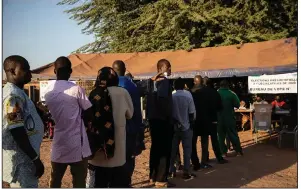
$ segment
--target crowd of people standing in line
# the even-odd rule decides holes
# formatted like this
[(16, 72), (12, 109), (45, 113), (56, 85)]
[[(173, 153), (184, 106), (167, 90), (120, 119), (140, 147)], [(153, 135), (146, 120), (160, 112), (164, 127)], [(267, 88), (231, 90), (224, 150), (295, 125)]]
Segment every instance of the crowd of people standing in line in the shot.
[[(222, 164), (227, 163), (228, 150), (225, 144), (225, 138), (228, 137), (232, 144), (236, 155), (244, 155), (237, 132), (234, 113), (234, 108), (238, 108), (240, 104), (237, 95), (229, 89), (229, 83), (225, 80), (221, 82), (220, 88), (217, 92), (209, 78), (198, 76), (194, 77), (194, 87), (189, 91), (183, 79), (179, 78), (174, 81), (173, 86), (168, 78), (171, 74), (171, 63), (165, 59), (159, 60), (157, 64), (157, 74), (148, 80), (135, 84), (130, 77), (126, 75), (126, 64), (122, 61), (116, 60), (111, 67), (103, 67), (98, 72), (94, 88), (87, 97), (84, 89), (69, 81), (72, 73), (71, 62), (67, 57), (59, 57), (54, 63), (54, 72), (57, 78), (56, 82), (48, 86), (45, 101), (55, 123), (51, 152), (51, 177), (49, 183), (50, 188), (61, 187), (62, 179), (68, 166), (70, 166), (73, 186), (82, 188), (87, 187), (131, 187), (131, 180), (134, 170), (136, 157), (145, 150), (144, 141), (144, 126), (142, 119), (140, 97), (145, 94), (147, 99), (146, 110), (146, 117), (150, 123), (151, 146), (149, 160), (149, 178), (151, 183), (158, 187), (168, 187), (175, 186), (167, 179), (176, 175), (175, 162), (179, 153), (179, 145), (182, 141), (184, 162), (183, 171), (183, 178), (188, 179), (196, 176), (190, 169), (190, 162), (192, 162), (194, 171), (212, 167), (209, 163), (208, 138), (210, 136), (213, 149), (218, 163)], [(3, 137), (3, 181), (9, 183), (10, 187), (38, 187), (38, 180), (44, 173), (44, 166), (40, 158), (40, 148), (44, 132), (44, 125), (33, 103), (25, 93), (23, 87), (32, 80), (29, 63), (26, 59), (20, 56), (14, 55), (5, 59), (4, 68), (7, 78), (7, 82), (3, 89), (3, 125), (2, 129)], [(198, 158), (196, 144), (199, 136), (201, 137), (202, 153), (201, 163)]]

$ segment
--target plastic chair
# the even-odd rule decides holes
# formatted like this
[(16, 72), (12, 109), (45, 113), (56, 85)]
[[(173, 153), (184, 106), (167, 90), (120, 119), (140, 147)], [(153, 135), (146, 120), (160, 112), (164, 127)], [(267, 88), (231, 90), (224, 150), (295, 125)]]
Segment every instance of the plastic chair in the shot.
[(279, 132), (278, 139), (278, 147), (281, 148), (282, 144), (282, 135), (285, 134), (293, 134), (294, 136), (294, 147), (296, 150), (297, 146), (297, 134), (298, 136), (297, 131), (298, 127), (297, 126), (292, 130), (288, 129), (288, 127), (287, 125), (284, 129)]

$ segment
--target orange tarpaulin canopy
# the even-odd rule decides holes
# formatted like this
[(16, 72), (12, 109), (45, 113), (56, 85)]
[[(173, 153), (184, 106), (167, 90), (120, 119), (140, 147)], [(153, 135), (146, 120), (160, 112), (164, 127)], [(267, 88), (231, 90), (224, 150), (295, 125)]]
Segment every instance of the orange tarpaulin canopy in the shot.
[[(183, 50), (174, 51), (154, 52), (124, 53), (113, 53), (77, 54), (71, 54), (69, 57), (72, 63), (73, 72), (71, 77), (86, 78), (95, 78), (99, 69), (105, 66), (111, 66), (115, 60), (123, 60), (126, 64), (127, 70), (131, 72), (133, 76), (146, 76), (148, 77), (156, 72), (156, 65), (158, 60), (164, 58), (170, 60), (172, 67), (172, 72), (178, 75), (186, 77), (193, 77), (193, 74), (210, 75), (218, 77), (222, 77), (230, 74), (243, 76), (260, 74), (262, 72), (268, 72), (265, 74), (270, 74), (296, 71), (297, 61), (297, 47), (295, 38), (284, 39), (255, 43), (250, 43), (239, 45), (216, 47), (194, 49), (190, 52)], [(45, 76), (54, 76), (54, 67), (52, 63), (33, 70), (33, 73)]]

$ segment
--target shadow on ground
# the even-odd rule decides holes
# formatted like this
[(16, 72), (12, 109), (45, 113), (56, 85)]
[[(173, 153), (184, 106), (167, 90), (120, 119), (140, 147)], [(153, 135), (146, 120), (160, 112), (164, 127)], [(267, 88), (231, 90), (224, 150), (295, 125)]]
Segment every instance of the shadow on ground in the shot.
[[(297, 151), (288, 147), (292, 147), (292, 142), (286, 139), (292, 139), (293, 137), (289, 136), (284, 140), (290, 144), (284, 145), (282, 149), (277, 148), (277, 141), (275, 138), (264, 143), (254, 145), (251, 133), (247, 131), (248, 132), (238, 132), (244, 149), (244, 156), (228, 158), (230, 163), (222, 165), (215, 163), (214, 156), (211, 146), (209, 151), (212, 161), (213, 169), (196, 172), (197, 178), (191, 180), (185, 181), (180, 176), (169, 181), (175, 183), (177, 188), (216, 188), (247, 187), (252, 188), (273, 187), (280, 187), (284, 188), (289, 187), (297, 187)], [(149, 160), (150, 138), (146, 133), (146, 150), (136, 158), (136, 165), (134, 174), (132, 179), (133, 187), (149, 187), (148, 176), (149, 172), (149, 168), (148, 164)], [(41, 157), (45, 167), (45, 173), (40, 180), (39, 187), (42, 188), (47, 188), (50, 177), (51, 167), (50, 162), (50, 156), (51, 142), (44, 140), (41, 149)], [(72, 188), (72, 179), (69, 167), (62, 181), (62, 187), (67, 188)], [(198, 143), (198, 151), (199, 159), (201, 156), (200, 150), (201, 149), (199, 140)]]
[[(264, 177), (278, 172), (288, 168), (297, 162), (297, 154), (296, 150), (284, 148), (281, 149), (277, 148), (277, 138), (272, 138), (271, 140), (267, 139), (262, 141), (264, 142), (251, 145), (247, 145), (241, 144), (246, 147), (244, 147), (244, 156), (239, 156), (235, 157), (227, 158), (230, 162), (229, 164), (219, 165), (221, 164), (216, 164), (214, 159), (212, 165), (214, 166), (212, 169), (204, 170), (194, 173), (198, 176), (196, 178), (186, 181), (181, 178), (175, 178), (170, 181), (176, 184), (177, 189), (182, 187), (189, 188), (195, 188), (204, 187), (208, 188), (212, 187), (225, 188), (223, 187), (231, 188), (244, 187), (253, 181), (260, 179)], [(256, 187), (296, 187), (298, 182), (293, 183), (290, 182), (283, 185), (276, 182), (271, 186), (271, 183), (262, 183), (262, 186), (258, 186)], [(284, 177), (279, 174), (278, 177)], [(251, 188), (252, 186), (246, 186)]]

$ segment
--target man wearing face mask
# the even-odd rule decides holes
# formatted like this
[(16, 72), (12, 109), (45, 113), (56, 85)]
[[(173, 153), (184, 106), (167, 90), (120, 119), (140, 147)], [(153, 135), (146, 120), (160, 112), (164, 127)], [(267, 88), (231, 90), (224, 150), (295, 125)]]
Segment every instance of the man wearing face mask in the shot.
[(157, 64), (157, 75), (153, 77), (147, 81), (147, 99), (146, 116), (149, 121), (150, 125), (150, 130), (152, 143), (150, 153), (150, 160), (149, 164), (150, 168), (150, 175), (149, 173), (150, 182), (154, 182), (157, 187), (162, 187), (171, 186), (171, 184), (167, 182), (167, 178), (169, 169), (170, 161), (171, 149), (173, 133), (172, 120), (172, 87), (167, 77), (171, 75), (171, 65), (169, 61), (165, 59), (160, 59)]
[(201, 75), (196, 75), (194, 78), (194, 85), (192, 89), (191, 90), (192, 93), (196, 91), (197, 90), (201, 89), (202, 87), (202, 79)]

